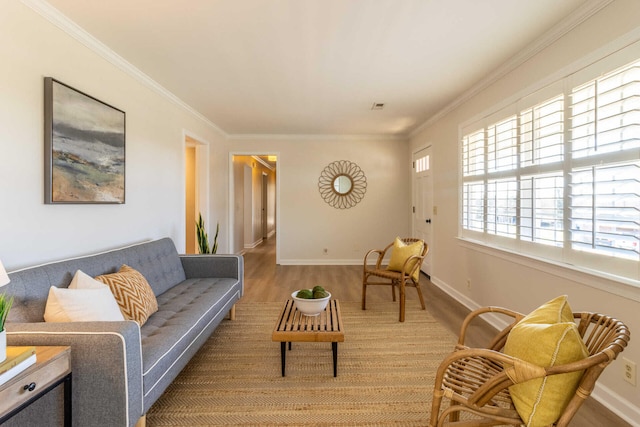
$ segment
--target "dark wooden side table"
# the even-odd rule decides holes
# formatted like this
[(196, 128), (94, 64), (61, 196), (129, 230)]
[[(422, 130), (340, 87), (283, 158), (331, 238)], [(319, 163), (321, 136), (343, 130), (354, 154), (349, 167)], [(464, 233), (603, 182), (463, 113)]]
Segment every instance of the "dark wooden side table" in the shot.
[(331, 299), (324, 311), (317, 316), (308, 316), (304, 315), (298, 311), (293, 300), (287, 300), (280, 314), (272, 335), (272, 341), (281, 341), (281, 362), (282, 376), (285, 377), (286, 347), (286, 343), (289, 343), (289, 351), (291, 348), (291, 342), (331, 342), (333, 355), (333, 373), (335, 378), (337, 375), (337, 344), (344, 341), (344, 329), (342, 323), (339, 301)]
[(72, 377), (70, 347), (66, 346), (36, 346), (36, 363), (25, 370), (4, 384), (0, 385), (0, 425), (64, 382), (64, 427), (72, 427)]

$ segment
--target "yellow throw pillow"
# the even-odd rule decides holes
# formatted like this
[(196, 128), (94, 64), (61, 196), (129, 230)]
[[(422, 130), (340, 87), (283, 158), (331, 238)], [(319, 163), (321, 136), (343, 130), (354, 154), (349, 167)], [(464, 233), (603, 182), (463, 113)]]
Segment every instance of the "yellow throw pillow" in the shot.
[(149, 317), (158, 310), (157, 300), (149, 284), (142, 274), (136, 270), (126, 265), (122, 265), (118, 273), (109, 274), (97, 276), (95, 279), (109, 286), (116, 300), (125, 319), (135, 321), (141, 326), (146, 322)]
[[(410, 257), (415, 255), (418, 256), (422, 253), (424, 243), (420, 241), (406, 245), (401, 239), (397, 237), (394, 242), (391, 253), (391, 256), (387, 270), (401, 272), (406, 261)], [(420, 269), (418, 267), (412, 276), (413, 280), (417, 282), (419, 278)], [(414, 260), (407, 265), (407, 270), (410, 271), (415, 265), (418, 260)]]
[(573, 322), (574, 320), (573, 313), (568, 301), (567, 295), (561, 295), (547, 302), (536, 309), (523, 318), (519, 323), (543, 323), (548, 324), (564, 322)]
[[(543, 305), (520, 321), (511, 331), (504, 348), (504, 353), (542, 367), (556, 366), (581, 360), (589, 356), (588, 351), (573, 321), (564, 321), (571, 311), (564, 295)], [(580, 371), (529, 380), (511, 386), (509, 390), (516, 409), (527, 427), (547, 426), (555, 422), (565, 409), (574, 393), (584, 372)], [(545, 318), (554, 320), (544, 322)]]

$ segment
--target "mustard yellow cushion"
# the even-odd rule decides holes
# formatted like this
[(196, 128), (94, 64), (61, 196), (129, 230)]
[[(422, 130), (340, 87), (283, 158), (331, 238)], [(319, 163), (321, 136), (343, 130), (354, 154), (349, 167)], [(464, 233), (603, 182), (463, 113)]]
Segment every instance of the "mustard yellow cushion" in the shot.
[(541, 323), (548, 324), (564, 322), (573, 322), (574, 319), (572, 310), (568, 302), (568, 297), (565, 295), (561, 295), (545, 303), (530, 313), (522, 319), (520, 323)]
[(111, 290), (125, 319), (135, 321), (141, 326), (145, 323), (150, 315), (158, 311), (158, 307), (156, 298), (149, 284), (142, 274), (136, 270), (126, 265), (122, 265), (118, 273), (109, 274), (98, 276), (95, 279), (107, 285)]
[[(589, 355), (574, 321), (564, 321), (571, 311), (564, 295), (543, 305), (519, 322), (511, 331), (504, 348), (504, 353), (542, 367), (556, 366), (584, 359)], [(516, 409), (527, 427), (547, 426), (555, 422), (564, 410), (575, 392), (583, 371), (534, 379), (515, 384), (509, 389)], [(555, 323), (553, 320), (545, 322), (544, 318), (561, 320)]]
[[(398, 236), (394, 241), (391, 253), (391, 256), (387, 270), (402, 272), (404, 264), (408, 258), (415, 255), (419, 256), (422, 252), (424, 243), (420, 241), (406, 245)], [(420, 269), (418, 268), (412, 275), (413, 280), (417, 282), (419, 279), (419, 275)], [(415, 265), (418, 260), (414, 260), (407, 265), (407, 270), (410, 271)]]

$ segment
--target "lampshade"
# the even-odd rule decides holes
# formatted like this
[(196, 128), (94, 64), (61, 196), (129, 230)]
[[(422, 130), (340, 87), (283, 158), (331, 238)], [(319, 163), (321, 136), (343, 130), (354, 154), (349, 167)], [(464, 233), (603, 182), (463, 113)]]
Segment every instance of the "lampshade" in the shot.
[(1, 261), (0, 262), (0, 287), (7, 285), (10, 281), (10, 280), (6, 271)]

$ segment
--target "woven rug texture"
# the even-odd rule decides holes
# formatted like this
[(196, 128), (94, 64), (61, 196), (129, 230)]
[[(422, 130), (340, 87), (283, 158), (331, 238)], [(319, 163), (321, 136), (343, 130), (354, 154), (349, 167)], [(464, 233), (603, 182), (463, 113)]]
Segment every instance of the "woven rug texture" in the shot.
[(407, 304), (406, 322), (398, 322), (398, 303), (369, 303), (366, 311), (361, 310), (359, 302), (340, 303), (346, 341), (338, 344), (338, 375), (334, 378), (331, 343), (294, 343), (286, 356), (286, 377), (281, 377), (280, 343), (271, 341), (271, 335), (283, 303), (240, 303), (236, 307), (236, 321), (224, 320), (196, 355), (147, 414), (147, 426), (427, 426), (435, 373), (440, 362), (455, 346), (455, 337), (433, 319), (428, 312)]

